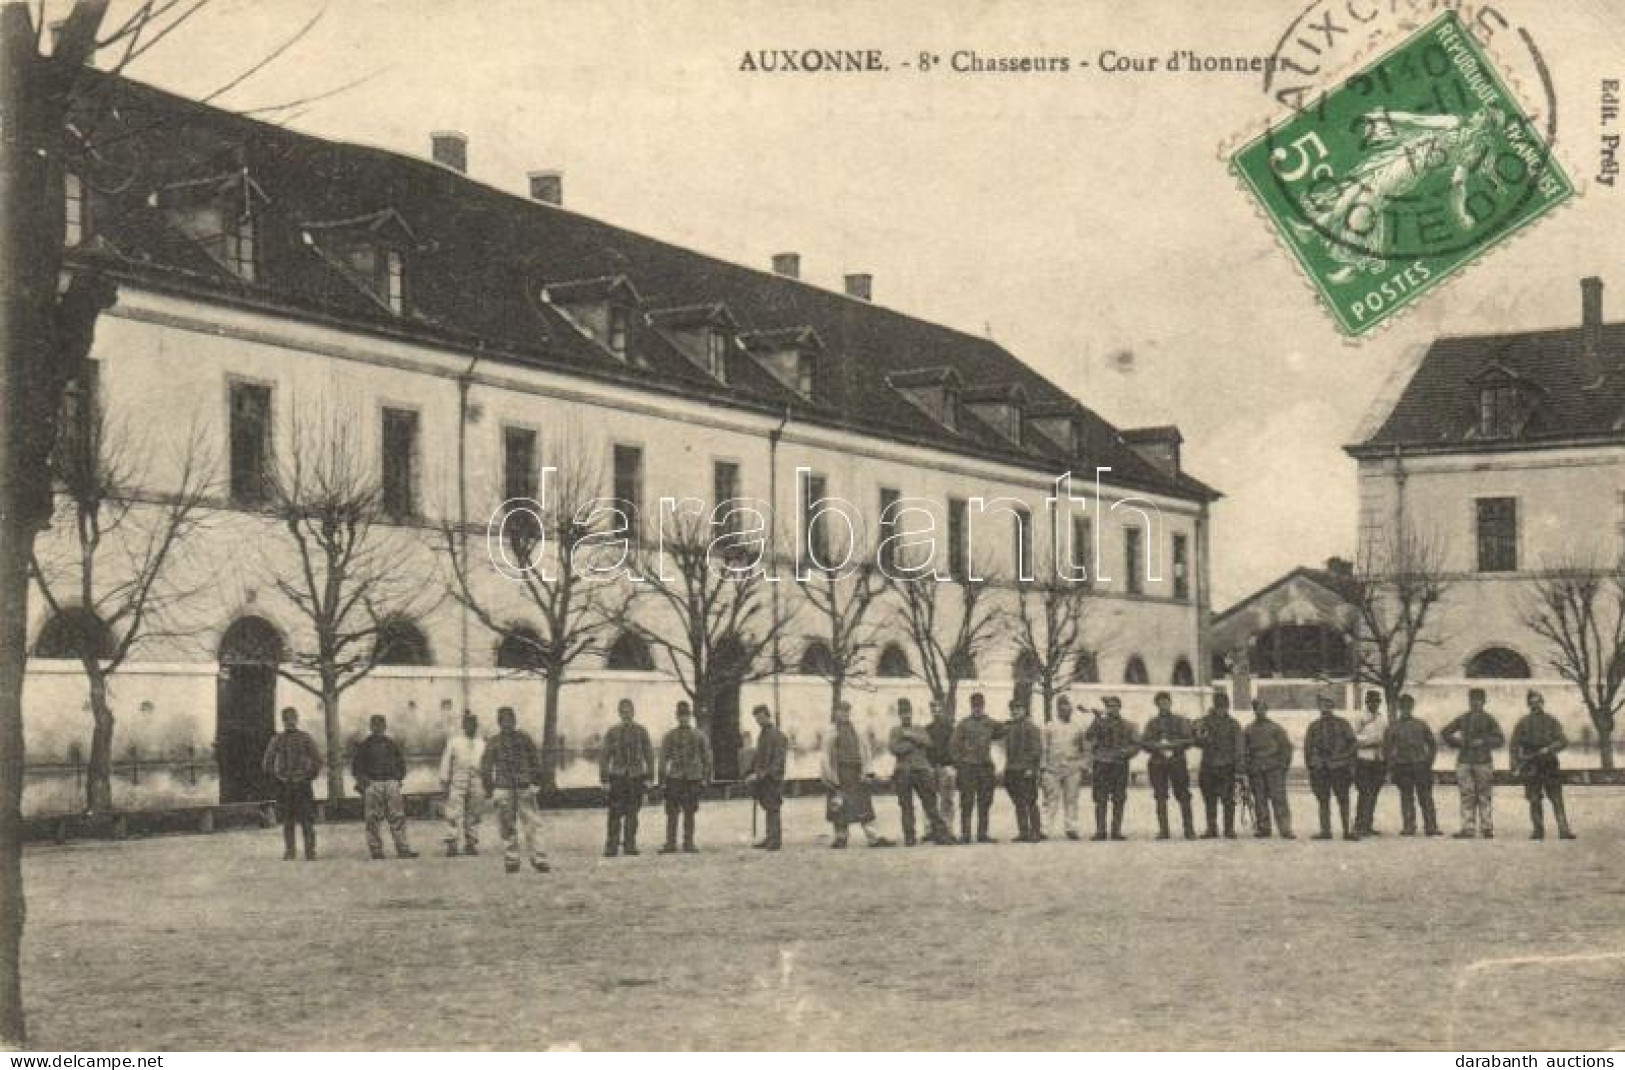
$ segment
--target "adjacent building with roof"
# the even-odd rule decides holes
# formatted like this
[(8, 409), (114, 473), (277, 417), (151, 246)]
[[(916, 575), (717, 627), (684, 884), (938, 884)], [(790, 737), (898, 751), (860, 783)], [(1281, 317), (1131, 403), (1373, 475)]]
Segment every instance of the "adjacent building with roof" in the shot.
[[(320, 723), (310, 697), (276, 672), (306, 626), (254, 560), (276, 544), (264, 494), (267, 467), (309, 429), (335, 425), (379, 476), (390, 521), (412, 542), (399, 567), (426, 586), (447, 582), (441, 529), (478, 530), (503, 499), (534, 493), (537, 471), (565, 441), (594, 458), (604, 496), (649, 511), (659, 497), (765, 499), (782, 518), (811, 492), (853, 503), (872, 520), (898, 495), (928, 502), (943, 560), (973, 554), (1005, 575), (1024, 544), (1043, 561), (1062, 539), (1092, 570), (1091, 633), (1076, 663), (1104, 685), (1199, 685), (1206, 674), (1211, 489), (1183, 470), (1176, 427), (1123, 432), (995, 342), (883, 307), (868, 275), (850, 275), (842, 292), (803, 282), (793, 253), (758, 271), (651, 238), (563, 208), (559, 175), (534, 173), (528, 198), (471, 179), (460, 135), (435, 134), (431, 160), (324, 140), (241, 117), (124, 80), (101, 79), (74, 122), (101, 147), (66, 177), (69, 270), (99, 269), (118, 284), (117, 302), (99, 321), (89, 378), (77, 388), (139, 437), (158, 499), (174, 486), (173, 458), (188, 434), (202, 439), (219, 476), (205, 543), (189, 567), (207, 572), (184, 635), (150, 644), (116, 680), (117, 761), (169, 762), (138, 791), (120, 774), (122, 798), (252, 798), (273, 709), (291, 702)], [(392, 621), (386, 663), (344, 697), (347, 724), (385, 712), (412, 751), (431, 752), (443, 734), (442, 700), (489, 716), (498, 702), (515, 704), (531, 729), (540, 721), (540, 687), (512, 673), (508, 653), (453, 599), (441, 599), (420, 618)], [(677, 691), (650, 651), (630, 632), (614, 638), (565, 693), (563, 744), (579, 757), (611, 721), (618, 697), (640, 699), (645, 722), (663, 725)], [(89, 731), (71, 645), (96, 628), (51, 619), (34, 600), (34, 664), (28, 692), (31, 760), (61, 772)], [(718, 743), (739, 738), (740, 705), (772, 700), (803, 751), (822, 730), (829, 690), (816, 676), (795, 673), (733, 693), (712, 716)], [(908, 676), (916, 654), (882, 608), (867, 689), (851, 696), (865, 716), (880, 716), (895, 695), (924, 693)], [(1017, 653), (1007, 637), (968, 669), (994, 702), (1011, 691)], [(1063, 521), (1047, 501), (1063, 472), (1102, 489), (1084, 517)], [(786, 639), (790, 666), (819, 664), (811, 621)], [(44, 771), (30, 788), (32, 809), (55, 804)], [(1019, 503), (1007, 516), (974, 505), (999, 497)], [(560, 781), (595, 779), (580, 761)], [(521, 620), (525, 604), (510, 596), (504, 607)], [(150, 724), (132, 711), (151, 700)]]

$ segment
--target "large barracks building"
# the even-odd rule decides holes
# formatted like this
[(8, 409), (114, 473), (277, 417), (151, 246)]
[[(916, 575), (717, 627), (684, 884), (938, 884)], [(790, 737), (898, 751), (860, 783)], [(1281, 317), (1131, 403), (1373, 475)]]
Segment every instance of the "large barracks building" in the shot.
[[(900, 497), (928, 502), (941, 560), (967, 552), (1006, 579), (1017, 553), (1051, 560), (1058, 537), (1091, 569), (1089, 625), (1075, 655), (1079, 688), (1123, 693), (1129, 714), (1143, 721), (1155, 689), (1175, 690), (1183, 713), (1197, 713), (1208, 657), (1210, 489), (1182, 470), (1177, 428), (1119, 429), (995, 343), (882, 307), (869, 275), (848, 275), (840, 292), (804, 282), (794, 253), (744, 267), (630, 232), (565, 208), (557, 174), (532, 173), (521, 196), (471, 178), (461, 136), (433, 134), (428, 160), (293, 133), (122, 80), (103, 79), (74, 121), (102, 147), (66, 179), (68, 271), (102, 270), (118, 287), (96, 330), (92, 375), (77, 387), (133, 445), (145, 482), (136, 497), (154, 508), (175, 491), (182, 456), (202, 457), (213, 473), (207, 520), (178, 558), (173, 583), (197, 590), (113, 678), (115, 798), (123, 808), (248, 800), (262, 790), (257, 764), (278, 707), (293, 704), (321, 740), (319, 703), (285, 674), (311, 627), (276, 580), (296, 563), (285, 532), (266, 508), (265, 473), (314, 434), (331, 436), (377, 477), (400, 581), (421, 589), (421, 612), (392, 618), (378, 668), (342, 696), (345, 732), (358, 737), (369, 713), (384, 713), (415, 762), (408, 790), (427, 788), (445, 730), (443, 704), (475, 710), (488, 728), (503, 703), (539, 738), (543, 687), (448, 589), (447, 528), (481, 535), (498, 502), (531, 491), (557, 449), (588, 457), (604, 496), (652, 515), (658, 498), (751, 497), (786, 519), (809, 497), (829, 496), (866, 512), (872, 539), (884, 504)], [(27, 708), (30, 812), (74, 810), (91, 725), (76, 644), (105, 641), (108, 626), (70, 599), (54, 615), (33, 597)], [(627, 696), (654, 730), (666, 726), (681, 688), (656, 651), (630, 631), (608, 635), (575, 668), (560, 702), (561, 787), (596, 783), (595, 744)], [(817, 618), (802, 613), (781, 640), (785, 672), (731, 689), (707, 715), (724, 776), (756, 702), (773, 703), (796, 751), (790, 775), (812, 775), (831, 700)], [(862, 680), (847, 689), (860, 727), (883, 736), (896, 697), (926, 704), (915, 651), (886, 594), (870, 615), (875, 631)], [(1026, 672), (1008, 630), (962, 671), (999, 711)], [(527, 602), (474, 552), (475, 583), (510, 624), (524, 624)], [(1067, 471), (1092, 495), (1100, 471), (1100, 499), (1064, 521), (1047, 501)], [(42, 561), (67, 560), (71, 533), (60, 523), (42, 538)], [(969, 504), (998, 497), (1021, 503), (1001, 513)]]

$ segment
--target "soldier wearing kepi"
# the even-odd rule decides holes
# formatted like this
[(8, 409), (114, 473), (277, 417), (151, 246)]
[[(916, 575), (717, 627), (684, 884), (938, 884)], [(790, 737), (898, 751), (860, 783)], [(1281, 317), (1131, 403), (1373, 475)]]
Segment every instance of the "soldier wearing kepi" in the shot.
[[(945, 824), (952, 820), (955, 811), (956, 775), (952, 754), (952, 739), (955, 727), (953, 715), (942, 702), (934, 699), (929, 704), (930, 720), (926, 727), (930, 742), (927, 754), (936, 778), (938, 812)], [(947, 840), (954, 842), (951, 833)]]
[(1433, 766), (1437, 751), (1437, 744), (1431, 728), (1424, 722), (1414, 717), (1414, 698), (1409, 694), (1399, 697), (1398, 717), (1385, 736), (1385, 751), (1387, 762), (1400, 797), (1402, 820), (1402, 836), (1416, 836), (1416, 810), (1420, 807), (1425, 836), (1443, 835), (1438, 826), (1433, 794)]
[(1375, 810), (1382, 787), (1388, 773), (1385, 757), (1384, 743), (1389, 723), (1382, 710), (1383, 695), (1378, 690), (1367, 690), (1364, 698), (1365, 704), (1361, 719), (1355, 727), (1357, 750), (1354, 771), (1354, 783), (1357, 793), (1357, 800), (1354, 832), (1361, 836), (1375, 836), (1377, 832), (1374, 826)]
[(1575, 839), (1567, 818), (1562, 791), (1562, 779), (1558, 755), (1568, 744), (1562, 725), (1545, 710), (1543, 697), (1538, 691), (1530, 690), (1527, 694), (1528, 713), (1514, 726), (1509, 749), (1515, 772), (1524, 782), (1532, 826), (1531, 839), (1544, 839), (1545, 831), (1542, 796), (1551, 801), (1560, 839)]
[(1505, 742), (1499, 723), (1485, 710), (1486, 694), (1480, 687), (1469, 690), (1469, 710), (1446, 725), (1439, 734), (1444, 743), (1458, 749), (1457, 774), (1461, 805), (1461, 828), (1453, 838), (1470, 839), (1477, 833), (1486, 839), (1493, 838), (1493, 752)]
[(1025, 702), (1015, 699), (1009, 705), (1010, 715), (1005, 734), (1006, 758), (1004, 774), (1005, 787), (1016, 813), (1018, 831), (1017, 842), (1036, 843), (1044, 839), (1038, 805), (1038, 780), (1043, 758), (1043, 734), (1031, 720)]
[(1223, 809), (1223, 833), (1226, 838), (1235, 838), (1236, 782), (1238, 764), (1242, 751), (1242, 726), (1230, 713), (1229, 695), (1222, 691), (1214, 691), (1211, 707), (1195, 728), (1196, 744), (1201, 750), (1198, 780), (1204, 803), (1206, 826), (1203, 838), (1218, 838), (1218, 810)]
[(520, 848), (521, 833), (534, 871), (546, 873), (550, 869), (541, 845), (541, 817), (536, 796), (543, 779), (543, 771), (537, 747), (529, 735), (517, 728), (517, 717), (513, 708), (504, 706), (497, 711), (498, 733), (488, 740), (481, 761), (480, 772), (483, 785), (497, 812), (500, 833), (504, 842), (504, 868), (509, 873), (517, 873), (521, 869)]
[(445, 796), (445, 817), (447, 824), (445, 839), (447, 857), (457, 857), (460, 843), (465, 854), (472, 856), (478, 854), (478, 832), (483, 791), (480, 778), (480, 769), (486, 743), (478, 736), (478, 719), (472, 712), (465, 712), (461, 719), (461, 732), (448, 738), (440, 763), (440, 780)]
[(1345, 840), (1356, 840), (1358, 836), (1351, 828), (1349, 817), (1350, 790), (1358, 744), (1354, 730), (1348, 722), (1333, 712), (1334, 706), (1332, 699), (1323, 693), (1317, 699), (1320, 715), (1308, 728), (1304, 740), (1304, 757), (1310, 780), (1311, 789), (1317, 801), (1320, 828), (1313, 838), (1319, 840), (1331, 840), (1330, 805), (1332, 796), (1336, 798), (1342, 834)]
[(758, 742), (752, 758), (752, 763), (744, 778), (765, 815), (766, 829), (764, 839), (754, 844), (755, 848), (776, 851), (782, 848), (781, 810), (783, 782), (785, 777), (788, 745), (785, 735), (773, 724), (771, 710), (766, 705), (758, 705), (751, 711), (758, 726)]
[(1055, 720), (1043, 728), (1044, 757), (1041, 784), (1044, 804), (1043, 819), (1050, 829), (1059, 828), (1064, 815), (1065, 834), (1069, 840), (1080, 839), (1078, 804), (1083, 778), (1088, 769), (1090, 748), (1085, 738), (1085, 728), (1074, 717), (1073, 704), (1068, 696), (1062, 694), (1056, 702)]
[(1268, 705), (1257, 698), (1252, 703), (1255, 719), (1243, 729), (1243, 757), (1255, 806), (1255, 837), (1268, 838), (1271, 834), (1271, 815), (1282, 839), (1295, 839), (1291, 824), (1290, 807), (1286, 792), (1286, 775), (1291, 763), (1292, 744), (1285, 730), (1268, 717)]
[(282, 817), (285, 846), (284, 861), (295, 861), (295, 826), (302, 830), (305, 859), (314, 862), (316, 855), (316, 837), (314, 823), (314, 801), (312, 784), (323, 765), (313, 737), (298, 728), (298, 713), (292, 706), (282, 709), (283, 731), (272, 737), (263, 756), (262, 767), (276, 781), (278, 793), (277, 803)]
[(1122, 828), (1127, 791), (1129, 761), (1141, 750), (1136, 728), (1121, 716), (1121, 700), (1114, 695), (1104, 698), (1104, 712), (1085, 733), (1093, 753), (1093, 785), (1092, 790), (1096, 831), (1092, 839), (1097, 842), (1107, 840), (1107, 808), (1111, 810), (1109, 839), (1124, 840)]
[(407, 822), (401, 784), (406, 774), (405, 759), (399, 746), (386, 734), (387, 722), (381, 714), (369, 717), (369, 735), (357, 748), (352, 759), (352, 773), (363, 799), (366, 840), (372, 859), (381, 859), (385, 856), (379, 826), (387, 821), (398, 857), (415, 858), (418, 854), (407, 844)]
[(972, 843), (972, 812), (976, 817), (975, 843), (996, 843), (989, 833), (989, 822), (995, 787), (995, 773), (991, 750), (992, 743), (1003, 736), (1005, 727), (993, 721), (986, 715), (984, 695), (975, 692), (970, 699), (971, 713), (955, 727), (951, 746), (960, 796), (961, 842)]
[(1194, 730), (1188, 720), (1173, 713), (1171, 696), (1166, 692), (1158, 692), (1154, 698), (1157, 712), (1144, 728), (1141, 739), (1142, 747), (1149, 755), (1148, 772), (1155, 799), (1159, 841), (1169, 839), (1168, 798), (1171, 790), (1179, 805), (1184, 838), (1193, 840), (1196, 836), (1193, 824), (1189, 775), (1186, 752), (1195, 742)]
[(637, 838), (640, 810), (646, 785), (654, 777), (655, 765), (652, 745), (647, 729), (634, 721), (635, 709), (630, 699), (621, 699), (617, 705), (618, 724), (609, 729), (604, 738), (600, 758), (600, 781), (606, 790), (607, 804), (607, 825), (604, 857), (614, 857), (623, 851), (628, 855), (638, 855)]
[(911, 704), (907, 698), (900, 698), (896, 708), (899, 724), (893, 727), (888, 738), (888, 748), (894, 759), (892, 778), (898, 801), (905, 845), (914, 846), (918, 842), (914, 801), (917, 796), (926, 816), (928, 827), (928, 839), (940, 845), (952, 841), (937, 805), (937, 787), (935, 773), (928, 756), (932, 740), (925, 729), (913, 725)]
[(659, 853), (668, 854), (678, 851), (677, 836), (679, 813), (682, 821), (682, 850), (686, 853), (698, 853), (694, 838), (696, 815), (702, 791), (713, 778), (713, 755), (708, 737), (693, 725), (693, 714), (688, 702), (679, 700), (676, 707), (677, 726), (667, 732), (663, 738), (660, 750), (660, 775), (666, 818), (666, 840)]

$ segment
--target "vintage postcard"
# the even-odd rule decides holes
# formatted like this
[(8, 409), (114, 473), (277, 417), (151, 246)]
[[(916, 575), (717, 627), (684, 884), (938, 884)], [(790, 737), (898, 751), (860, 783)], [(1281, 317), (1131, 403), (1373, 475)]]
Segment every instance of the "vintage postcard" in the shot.
[(364, 1063), (589, 1051), (1097, 1051), (1112, 1066), (1178, 1050), (1218, 1064), (1383, 1050), (1414, 1065), (1612, 1067), (1625, 974), (1625, 787), (1616, 722), (1625, 692), (1625, 201), (1619, 169), (1625, 10), (1602, 0), (1185, 0), (889, 3), (760, 0), (5, 0), (0, 7), (0, 1031), (13, 1066), (203, 1067), (238, 1052), (343, 1051)]

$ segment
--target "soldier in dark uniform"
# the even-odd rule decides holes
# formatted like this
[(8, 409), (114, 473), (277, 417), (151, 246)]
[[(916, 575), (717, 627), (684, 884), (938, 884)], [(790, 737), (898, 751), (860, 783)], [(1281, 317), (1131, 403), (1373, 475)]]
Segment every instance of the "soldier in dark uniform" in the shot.
[(1351, 829), (1349, 811), (1350, 791), (1358, 745), (1353, 728), (1348, 721), (1333, 713), (1333, 700), (1328, 696), (1322, 695), (1316, 700), (1321, 714), (1307, 729), (1304, 742), (1304, 755), (1312, 791), (1317, 799), (1320, 829), (1313, 838), (1319, 840), (1331, 840), (1330, 801), (1335, 794), (1344, 840), (1355, 840), (1360, 837)]
[(1255, 810), (1255, 837), (1268, 838), (1271, 834), (1271, 812), (1282, 839), (1294, 839), (1289, 802), (1286, 792), (1286, 774), (1290, 766), (1292, 745), (1284, 728), (1268, 718), (1268, 706), (1262, 699), (1256, 699), (1251, 703), (1256, 718), (1243, 729), (1243, 758), (1248, 774)]
[(713, 758), (709, 738), (693, 725), (693, 714), (688, 702), (679, 700), (676, 707), (677, 726), (669, 730), (663, 738), (660, 750), (660, 779), (666, 814), (666, 840), (659, 853), (668, 854), (677, 852), (677, 835), (679, 814), (682, 822), (682, 850), (686, 853), (698, 853), (694, 838), (696, 815), (703, 789), (713, 779)]
[(1195, 728), (1196, 744), (1201, 750), (1198, 780), (1204, 803), (1206, 826), (1203, 838), (1218, 838), (1218, 812), (1222, 804), (1224, 837), (1235, 839), (1236, 779), (1238, 762), (1241, 752), (1241, 725), (1229, 712), (1229, 697), (1224, 691), (1214, 691), (1212, 707)]
[(1004, 774), (1005, 786), (1016, 813), (1018, 828), (1017, 842), (1036, 843), (1044, 839), (1038, 805), (1039, 777), (1043, 759), (1043, 742), (1041, 730), (1031, 721), (1025, 701), (1014, 700), (1010, 704), (1010, 718), (1005, 727), (1006, 760)]
[(647, 783), (654, 777), (655, 765), (652, 744), (647, 730), (634, 720), (635, 709), (630, 699), (621, 699), (617, 709), (620, 722), (609, 730), (604, 737), (600, 759), (600, 780), (606, 790), (608, 810), (605, 857), (614, 857), (624, 849), (626, 855), (638, 855), (636, 839), (639, 825), (639, 813)]
[(1094, 763), (1092, 792), (1095, 814), (1096, 832), (1092, 839), (1096, 841), (1107, 841), (1107, 806), (1111, 808), (1110, 839), (1123, 841), (1122, 824), (1127, 791), (1129, 761), (1141, 750), (1135, 726), (1121, 717), (1121, 702), (1115, 695), (1104, 698), (1105, 710), (1101, 717), (1092, 724), (1085, 736), (1093, 749)]
[(983, 843), (997, 842), (988, 834), (989, 821), (996, 780), (991, 750), (992, 743), (1004, 735), (1005, 727), (993, 721), (986, 715), (984, 695), (976, 693), (970, 697), (971, 713), (955, 727), (951, 744), (960, 795), (961, 843), (973, 843), (971, 821), (973, 810), (976, 816), (976, 833), (974, 842)]
[(1168, 800), (1170, 788), (1179, 805), (1184, 838), (1195, 839), (1186, 751), (1195, 744), (1194, 730), (1188, 720), (1173, 713), (1171, 696), (1166, 692), (1158, 692), (1154, 697), (1157, 713), (1145, 726), (1141, 739), (1142, 748), (1149, 754), (1148, 772), (1155, 800), (1159, 840), (1169, 839)]
[(894, 758), (892, 781), (899, 805), (905, 846), (914, 846), (918, 841), (914, 802), (916, 795), (924, 810), (928, 826), (927, 839), (938, 844), (945, 844), (950, 840), (943, 817), (938, 810), (936, 777), (928, 757), (930, 738), (926, 730), (913, 724), (911, 704), (907, 698), (898, 699), (896, 712), (900, 723), (891, 730), (887, 745)]
[[(930, 719), (925, 728), (930, 739), (927, 756), (935, 774), (938, 799), (938, 810), (945, 824), (952, 820), (955, 807), (956, 785), (956, 774), (952, 754), (952, 741), (955, 725), (952, 713), (940, 702), (934, 699), (929, 703)], [(947, 838), (953, 843), (951, 832)]]
[(759, 849), (778, 851), (782, 846), (781, 814), (783, 781), (785, 776), (788, 745), (786, 737), (772, 722), (771, 712), (766, 705), (758, 705), (751, 711), (759, 727), (757, 745), (754, 749), (752, 760), (744, 779), (765, 814), (766, 830), (764, 839), (753, 846)]
[(1420, 807), (1426, 836), (1441, 836), (1433, 795), (1433, 766), (1437, 751), (1437, 742), (1431, 728), (1424, 722), (1414, 717), (1414, 698), (1409, 694), (1399, 697), (1397, 720), (1387, 730), (1384, 747), (1387, 763), (1400, 797), (1402, 820), (1402, 836), (1416, 836), (1416, 810)]
[(1543, 697), (1538, 691), (1530, 690), (1527, 695), (1528, 713), (1515, 724), (1510, 743), (1510, 758), (1516, 774), (1523, 779), (1532, 825), (1531, 839), (1544, 839), (1545, 832), (1542, 796), (1550, 800), (1561, 839), (1576, 839), (1567, 819), (1562, 790), (1562, 779), (1558, 755), (1568, 744), (1561, 724), (1545, 711)]

